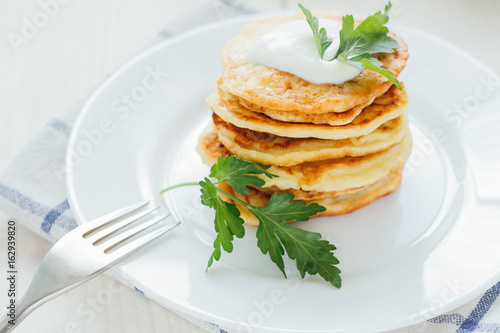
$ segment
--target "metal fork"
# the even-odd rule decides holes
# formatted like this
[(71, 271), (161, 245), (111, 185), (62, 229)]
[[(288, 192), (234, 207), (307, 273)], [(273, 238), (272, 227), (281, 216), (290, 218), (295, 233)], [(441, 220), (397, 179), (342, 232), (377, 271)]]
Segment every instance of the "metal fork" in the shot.
[[(170, 214), (153, 217), (149, 217), (147, 221), (133, 227), (132, 223), (156, 211), (159, 207), (143, 210), (150, 202), (145, 200), (98, 218), (74, 229), (59, 240), (46, 254), (25, 294), (16, 305), (14, 325), (12, 325), (12, 318), (5, 316), (0, 320), (0, 332), (6, 333), (10, 331), (30, 313), (44, 303), (53, 298), (91, 279), (180, 224), (180, 221), (168, 226), (164, 226), (148, 232), (144, 230), (167, 218)], [(143, 231), (145, 235), (137, 235)]]

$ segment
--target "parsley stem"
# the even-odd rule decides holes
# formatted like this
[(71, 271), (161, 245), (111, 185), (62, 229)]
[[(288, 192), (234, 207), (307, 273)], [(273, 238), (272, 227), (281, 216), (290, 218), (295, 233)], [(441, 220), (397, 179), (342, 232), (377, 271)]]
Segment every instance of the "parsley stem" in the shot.
[(235, 196), (218, 187), (216, 187), (216, 190), (220, 193), (221, 193), (226, 196), (230, 198), (236, 202), (240, 204), (246, 208), (248, 208), (249, 205), (245, 202), (241, 200)]
[(172, 189), (185, 186), (188, 186), (201, 185), (197, 182), (185, 182), (187, 183), (182, 183), (178, 184), (168, 187), (160, 192), (160, 194), (162, 194)]

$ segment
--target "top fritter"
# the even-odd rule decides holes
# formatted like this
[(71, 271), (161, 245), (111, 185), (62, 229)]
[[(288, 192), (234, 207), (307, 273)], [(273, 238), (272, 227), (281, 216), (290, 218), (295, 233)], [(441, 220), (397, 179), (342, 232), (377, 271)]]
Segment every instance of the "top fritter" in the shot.
[[(268, 109), (311, 114), (321, 114), (335, 112), (343, 112), (362, 104), (366, 104), (385, 93), (392, 84), (386, 77), (371, 70), (364, 69), (358, 76), (341, 84), (315, 84), (305, 80), (293, 74), (247, 61), (247, 53), (260, 37), (280, 25), (305, 18), (303, 14), (297, 14), (278, 18), (255, 20), (250, 23), (235, 37), (226, 44), (222, 52), (223, 81), (226, 88), (229, 92), (255, 105)], [(390, 32), (390, 36), (398, 42), (399, 46), (393, 53), (380, 53), (375, 56), (396, 78), (405, 66), (408, 58), (407, 46), (401, 38)], [(314, 14), (321, 19), (341, 21), (341, 17), (324, 12), (319, 12)]]

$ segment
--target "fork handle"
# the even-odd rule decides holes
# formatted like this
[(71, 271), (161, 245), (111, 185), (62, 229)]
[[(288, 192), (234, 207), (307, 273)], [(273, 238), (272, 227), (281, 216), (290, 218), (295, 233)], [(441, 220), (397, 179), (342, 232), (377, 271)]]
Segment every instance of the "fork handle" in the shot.
[(5, 333), (9, 332), (15, 328), (17, 324), (21, 321), (38, 306), (34, 307), (30, 309), (31, 304), (26, 303), (28, 302), (23, 302), (24, 296), (16, 306), (16, 311), (15, 316), (16, 317), (12, 318), (6, 315), (0, 319), (0, 332)]
[[(14, 320), (6, 315), (0, 319), (0, 333), (6, 333), (12, 330), (33, 311), (46, 302), (59, 295), (89, 280), (98, 274), (93, 274), (83, 279), (79, 278), (68, 278), (64, 279), (52, 271), (42, 262), (35, 274), (26, 292), (16, 304)], [(12, 326), (12, 319), (14, 323)]]
[(11, 320), (11, 318), (7, 316), (3, 316), (0, 320), (0, 332), (5, 333), (10, 332), (13, 327), (9, 321)]
[(40, 299), (37, 300), (34, 296), (30, 285), (30, 286), (27, 292), (16, 305), (15, 310), (15, 314), (14, 319), (6, 315), (0, 319), (0, 332), (5, 333), (9, 332), (15, 328), (18, 323), (22, 321), (25, 317), (35, 309), (47, 300), (40, 302)]

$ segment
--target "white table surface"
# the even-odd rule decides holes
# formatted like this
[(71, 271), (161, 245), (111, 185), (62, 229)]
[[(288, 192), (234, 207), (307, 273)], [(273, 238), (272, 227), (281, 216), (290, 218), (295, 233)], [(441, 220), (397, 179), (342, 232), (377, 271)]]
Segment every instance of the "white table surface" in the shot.
[[(25, 17), (29, 18), (40, 9), (40, 4), (50, 0), (0, 0), (0, 172), (6, 167), (15, 154), (43, 124), (53, 117), (61, 114), (112, 71), (147, 44), (158, 31), (181, 12), (191, 6), (196, 6), (196, 0), (183, 1), (133, 0), (67, 0), (45, 26), (15, 52), (7, 37), (10, 32), (19, 34)], [(201, 329), (105, 275), (101, 276), (44, 305), (17, 327), (16, 332), (109, 332), (204, 332)], [(391, 20), (401, 22), (439, 36), (466, 50), (496, 71), (500, 73), (500, 0), (401, 0), (393, 2), (395, 11)], [(18, 234), (19, 292), (26, 288), (38, 264), (51, 244), (22, 227)], [(301, 0), (303, 4), (312, 9), (334, 9), (341, 12), (368, 13), (383, 7), (386, 1), (338, 0)], [(258, 3), (271, 9), (295, 9), (297, 2), (286, 0), (259, 0)], [(0, 235), (0, 259), (5, 261), (5, 235)], [(6, 298), (6, 281), (1, 278), (0, 303)], [(0, 221), (5, 222), (7, 218), (0, 210)], [(440, 89), (433, 86), (431, 77), (428, 89)]]

